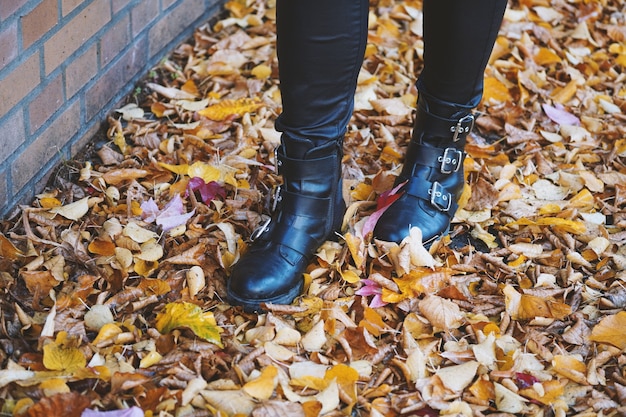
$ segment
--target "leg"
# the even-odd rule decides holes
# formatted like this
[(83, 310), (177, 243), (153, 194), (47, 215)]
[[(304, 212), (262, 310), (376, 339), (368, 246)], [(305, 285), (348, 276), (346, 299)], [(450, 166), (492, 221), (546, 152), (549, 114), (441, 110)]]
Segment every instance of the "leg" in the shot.
[(416, 118), (411, 141), (405, 159), (403, 169), (395, 185), (405, 183), (402, 189), (403, 195), (380, 217), (373, 236), (379, 239), (399, 242), (407, 236), (411, 227), (418, 226), (421, 230), (426, 245), (447, 232), (457, 207), (456, 202), (464, 186), (463, 163), (465, 140), (473, 125), (474, 118), (470, 111), (479, 103), (482, 96), (484, 71), (496, 39), (508, 0), (424, 0), (424, 68), (417, 83), (419, 93)]
[(362, 63), (367, 34), (368, 1), (304, 0), (279, 0), (277, 4), (277, 46), (283, 110), (276, 123), (277, 130), (282, 131), (282, 143), (276, 153), (278, 168), (283, 177), (283, 184), (275, 197), (279, 205), (271, 220), (253, 233), (254, 243), (233, 268), (227, 287), (230, 303), (243, 306), (246, 311), (259, 311), (261, 303), (288, 304), (301, 293), (303, 281), (302, 274), (318, 247), (340, 227), (345, 207), (341, 187), (342, 138), (353, 110), (353, 100), (358, 73)]

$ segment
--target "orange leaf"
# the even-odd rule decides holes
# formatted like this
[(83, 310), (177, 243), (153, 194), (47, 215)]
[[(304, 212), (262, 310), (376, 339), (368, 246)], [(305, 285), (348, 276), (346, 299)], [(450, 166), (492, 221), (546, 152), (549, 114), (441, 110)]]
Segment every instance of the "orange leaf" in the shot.
[(6, 258), (10, 260), (16, 260), (22, 256), (23, 256), (23, 253), (13, 245), (13, 243), (7, 239), (4, 235), (0, 233), (0, 257)]
[(484, 90), (483, 101), (488, 102), (495, 102), (500, 103), (513, 100), (507, 87), (495, 77), (486, 77), (484, 84)]
[(272, 365), (270, 365), (263, 369), (259, 377), (246, 383), (243, 387), (243, 391), (255, 398), (261, 400), (266, 400), (271, 397), (278, 383), (278, 371), (276, 367)]
[(115, 250), (116, 246), (113, 242), (97, 238), (88, 245), (88, 249), (91, 253), (104, 256), (111, 256), (115, 254)]
[(626, 327), (626, 311), (621, 311), (616, 314), (608, 316), (602, 319), (599, 323), (594, 326), (590, 339), (591, 341), (610, 344), (617, 347), (622, 350), (626, 348), (626, 333), (624, 330)]
[(561, 58), (557, 54), (548, 48), (542, 47), (534, 57), (535, 62), (539, 65), (547, 65), (555, 63), (561, 63)]

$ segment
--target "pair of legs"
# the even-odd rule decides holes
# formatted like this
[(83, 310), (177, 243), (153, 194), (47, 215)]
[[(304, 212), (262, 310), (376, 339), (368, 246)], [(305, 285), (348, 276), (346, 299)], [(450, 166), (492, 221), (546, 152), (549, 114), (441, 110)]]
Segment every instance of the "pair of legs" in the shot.
[[(290, 303), (302, 289), (302, 274), (314, 252), (339, 227), (345, 206), (341, 196), (341, 173), (342, 139), (352, 114), (357, 77), (362, 64), (367, 37), (368, 0), (277, 0), (277, 44), (283, 111), (276, 121), (276, 129), (282, 132), (282, 144), (276, 152), (284, 182), (282, 190), (278, 193), (279, 207), (272, 220), (254, 233), (255, 242), (233, 269), (228, 285), (228, 295), (231, 302), (251, 311), (258, 309), (261, 302)], [(426, 242), (446, 233), (456, 207), (456, 200), (463, 186), (462, 162), (465, 139), (473, 125), (472, 110), (482, 98), (484, 72), (502, 20), (507, 0), (424, 0), (424, 67), (417, 82), (419, 96), (413, 137), (397, 184), (404, 184), (401, 197), (392, 205), (378, 222), (374, 237), (399, 243), (412, 226), (420, 227)]]

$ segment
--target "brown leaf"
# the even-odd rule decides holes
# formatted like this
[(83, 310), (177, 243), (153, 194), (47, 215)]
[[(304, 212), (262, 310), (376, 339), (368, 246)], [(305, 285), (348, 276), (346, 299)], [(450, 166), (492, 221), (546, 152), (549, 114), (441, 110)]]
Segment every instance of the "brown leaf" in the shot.
[(49, 417), (53, 416), (76, 417), (80, 417), (83, 411), (90, 406), (91, 400), (86, 396), (73, 391), (69, 393), (56, 394), (50, 397), (42, 398), (39, 402), (28, 408), (26, 415), (29, 417)]

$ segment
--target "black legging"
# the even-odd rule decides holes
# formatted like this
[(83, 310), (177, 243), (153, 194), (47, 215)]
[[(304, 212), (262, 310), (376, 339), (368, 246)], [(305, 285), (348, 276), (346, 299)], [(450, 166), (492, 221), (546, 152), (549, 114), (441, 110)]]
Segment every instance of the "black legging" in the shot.
[[(367, 37), (368, 0), (277, 0), (277, 44), (283, 111), (276, 121), (276, 128), (293, 138), (308, 139), (318, 143), (336, 139), (343, 135), (352, 114), (357, 77), (362, 64)], [(471, 108), (478, 104), (482, 95), (484, 71), (500, 27), (507, 0), (424, 0), (424, 67), (417, 83), (418, 90), (439, 100)]]

